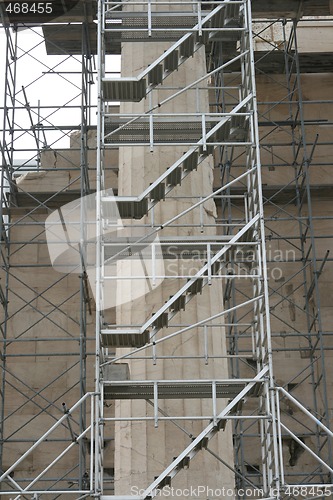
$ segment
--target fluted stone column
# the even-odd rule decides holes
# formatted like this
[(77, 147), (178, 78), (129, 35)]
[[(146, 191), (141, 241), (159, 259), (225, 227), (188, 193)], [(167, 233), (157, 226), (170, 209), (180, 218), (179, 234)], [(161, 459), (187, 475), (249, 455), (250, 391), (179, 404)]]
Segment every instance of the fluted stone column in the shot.
[[(137, 491), (149, 485), (172, 461), (209, 422), (178, 421), (179, 425), (185, 432), (171, 422), (160, 422), (157, 429), (151, 421), (117, 422), (115, 432), (115, 494), (119, 495)], [(210, 359), (207, 365), (202, 357), (204, 351), (203, 328), (196, 328), (161, 344), (157, 350), (157, 356), (174, 356), (174, 359), (158, 359), (155, 366), (151, 360), (130, 361), (131, 379), (222, 379), (228, 377), (227, 359)], [(135, 195), (140, 193), (183, 154), (189, 147), (155, 146), (152, 153), (148, 147), (120, 147), (119, 172), (119, 195)], [(218, 496), (214, 490), (225, 488), (234, 489), (234, 478), (230, 470), (207, 451), (202, 450), (191, 463), (189, 470), (181, 471), (173, 481), (172, 486), (180, 489), (200, 486), (212, 488), (203, 492), (197, 498), (214, 499)], [(213, 188), (213, 159), (209, 157), (183, 181), (182, 185), (174, 189), (170, 195), (184, 198), (162, 200), (155, 209), (155, 222), (164, 222), (189, 207), (201, 197), (210, 194)], [(166, 300), (182, 286), (186, 280), (167, 280), (145, 297), (125, 303), (117, 308), (117, 324), (142, 324), (164, 304)], [(221, 282), (215, 282), (210, 286), (205, 286), (202, 295), (197, 296), (174, 318), (173, 323), (189, 325), (217, 313), (223, 309)], [(137, 75), (160, 55), (171, 44), (159, 43), (124, 43), (122, 50), (122, 76)], [(206, 202), (201, 215), (205, 226), (202, 233), (199, 226), (200, 218), (199, 209), (194, 210), (177, 221), (174, 226), (163, 229), (161, 236), (199, 236), (216, 234), (215, 222), (216, 212), (214, 201)], [(159, 109), (159, 113), (191, 113), (208, 111), (208, 91), (194, 89), (182, 94)], [(182, 88), (199, 78), (205, 73), (205, 49), (201, 49), (164, 82), (165, 86)], [(169, 415), (211, 415), (211, 400), (187, 400), (160, 400), (160, 408)], [(229, 422), (225, 432), (220, 432), (209, 444), (209, 448), (232, 466), (233, 462), (231, 427)], [(117, 401), (115, 410), (117, 417), (153, 416), (152, 407), (144, 401)], [(149, 103), (149, 98), (139, 103), (122, 103), (121, 112), (140, 113), (174, 93), (174, 90), (164, 90), (162, 85), (160, 90), (153, 92), (153, 98)], [(226, 353), (225, 333), (221, 319), (221, 326), (208, 329), (209, 355), (220, 356)], [(120, 298), (125, 295), (130, 297), (135, 283), (119, 282), (116, 288)], [(205, 263), (201, 260), (178, 262), (178, 272), (184, 266), (193, 272)], [(175, 272), (175, 261), (165, 261), (167, 275)], [(159, 333), (158, 339), (176, 330), (170, 327)], [(226, 400), (218, 400), (219, 412), (226, 404)], [(182, 496), (177, 493), (177, 498), (187, 498), (186, 490)], [(151, 349), (147, 349), (143, 354), (152, 355)], [(126, 352), (119, 349), (117, 355)], [(205, 81), (200, 86), (205, 86), (209, 82)], [(185, 355), (186, 359), (176, 358)]]

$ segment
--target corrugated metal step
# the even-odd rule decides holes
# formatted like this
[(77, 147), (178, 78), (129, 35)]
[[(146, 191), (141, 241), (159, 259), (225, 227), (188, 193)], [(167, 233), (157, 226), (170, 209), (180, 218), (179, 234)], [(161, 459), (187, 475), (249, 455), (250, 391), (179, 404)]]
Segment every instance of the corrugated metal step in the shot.
[(164, 72), (168, 74), (178, 69), (179, 63), (179, 53), (178, 49), (176, 49), (168, 55), (166, 57), (163, 62), (164, 66)]
[[(171, 476), (165, 476), (162, 481), (157, 485), (157, 489), (160, 490), (161, 490), (165, 487), (171, 487)], [(155, 481), (158, 477), (159, 476), (155, 476)]]
[(183, 165), (183, 170), (186, 171), (192, 171), (197, 169), (198, 161), (198, 155), (199, 157), (198, 151), (195, 151), (188, 157), (184, 160)]
[(196, 444), (195, 449), (197, 451), (201, 451), (199, 450), (207, 449), (207, 448), (209, 441), (208, 437), (206, 436), (205, 436)]
[[(216, 261), (211, 265), (211, 271), (210, 271), (212, 275), (217, 275), (219, 270), (220, 270), (220, 262)], [(208, 274), (208, 268), (204, 273), (206, 277)]]
[(155, 86), (159, 84), (163, 81), (163, 65), (161, 64), (159, 64), (156, 66), (149, 72), (148, 77), (148, 81), (149, 85), (151, 85)]
[[(185, 310), (186, 300), (185, 296), (181, 295), (170, 307), (170, 311), (175, 312), (177, 312), (181, 310)], [(169, 297), (172, 298), (172, 296)]]
[(196, 36), (192, 35), (191, 36), (186, 38), (180, 45), (178, 49), (179, 49), (179, 54), (180, 60), (189, 58), (189, 57), (193, 56), (194, 52), (195, 42), (195, 37)]
[(241, 17), (240, 4), (230, 4), (225, 8), (226, 12), (224, 26), (227, 27), (239, 27), (241, 24)]
[(150, 342), (149, 332), (147, 331), (140, 333), (139, 330), (133, 331), (129, 331), (124, 332), (120, 330), (109, 329), (105, 328), (101, 332), (102, 345), (105, 347), (134, 348), (144, 347), (143, 346)]
[(165, 198), (165, 184), (164, 182), (160, 182), (159, 184), (150, 191), (150, 200), (158, 201), (160, 200), (164, 200)]
[(228, 120), (216, 131), (213, 133), (210, 139), (213, 142), (228, 142), (230, 139), (230, 129), (231, 127), (230, 120)]
[(172, 171), (167, 177), (167, 184), (173, 186), (177, 186), (175, 185), (181, 184), (182, 176), (182, 171), (181, 167), (178, 167)]
[(201, 277), (199, 278), (197, 278), (187, 290), (187, 293), (191, 295), (195, 295), (200, 294), (202, 293), (203, 285), (203, 278)]
[[(207, 157), (208, 156), (212, 154), (213, 154), (214, 150), (214, 146), (206, 145), (206, 147), (200, 146), (199, 149), (199, 154)], [(217, 142), (218, 141), (214, 141), (213, 134), (210, 139), (215, 142)]]
[(156, 320), (152, 323), (152, 327), (157, 329), (161, 329), (168, 326), (168, 319), (169, 321), (168, 313), (164, 313), (162, 314), (156, 318)]
[(147, 85), (145, 79), (138, 80), (135, 78), (121, 78), (117, 79), (103, 79), (102, 85), (103, 91), (103, 97), (105, 101), (121, 101), (140, 102), (146, 95), (146, 89)]
[(110, 201), (105, 197), (102, 202), (102, 214), (105, 219), (112, 219), (119, 218), (119, 216), (124, 219), (140, 219), (148, 213), (148, 199), (144, 198), (138, 201), (136, 200), (116, 200), (115, 197), (110, 197)]

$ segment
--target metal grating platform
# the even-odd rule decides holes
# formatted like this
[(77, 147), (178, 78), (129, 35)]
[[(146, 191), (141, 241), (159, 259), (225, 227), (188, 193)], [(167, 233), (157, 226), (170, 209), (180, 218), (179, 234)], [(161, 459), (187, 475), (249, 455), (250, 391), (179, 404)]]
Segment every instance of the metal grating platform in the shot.
[[(198, 19), (196, 15), (190, 16), (179, 15), (177, 16), (165, 16), (160, 17), (152, 16), (152, 23), (151, 28), (148, 28), (148, 22), (147, 15), (142, 14), (140, 17), (123, 18), (117, 22), (106, 22), (106, 40), (110, 43), (139, 42), (173, 42), (179, 39), (196, 25)], [(208, 26), (211, 34), (210, 38), (214, 40), (234, 41), (240, 38), (239, 20), (231, 17), (224, 20), (225, 14), (220, 19), (220, 24), (216, 19)], [(198, 34), (196, 37), (197, 41), (204, 40), (208, 41), (208, 31), (203, 30), (201, 39)]]
[[(62, 15), (56, 19), (52, 18), (52, 22), (64, 23), (60, 29), (51, 25), (43, 24), (43, 30), (47, 53), (51, 55), (61, 55), (65, 53), (72, 54), (81, 54), (82, 27), (75, 24), (64, 24), (71, 22), (84, 22), (83, 7), (83, 2), (78, 2), (75, 8), (70, 11), (70, 16)], [(304, 16), (328, 16), (333, 14), (332, 4), (331, 0), (303, 0), (300, 13), (300, 0), (265, 0), (252, 0), (253, 18), (293, 18), (300, 14)], [(91, 22), (95, 15), (95, 8), (94, 3), (90, 0), (85, 0), (84, 4), (88, 6), (88, 11), (93, 13), (89, 19), (90, 43), (90, 49), (92, 54), (96, 54), (97, 50), (96, 43), (96, 24)], [(111, 54), (121, 54), (121, 38), (117, 34), (106, 35), (106, 53)], [(25, 14), (22, 20), (25, 24), (31, 22), (36, 24), (36, 18), (33, 17), (29, 20)], [(202, 8), (205, 9), (205, 3), (210, 8), (209, 2), (202, 1)], [(189, 21), (184, 18), (183, 21), (185, 27)]]
[(121, 13), (112, 13), (112, 20), (106, 20), (106, 29), (111, 30), (106, 33), (106, 38), (112, 42), (131, 42), (136, 41), (141, 42), (171, 41), (176, 41), (195, 25), (197, 21), (197, 16), (193, 15), (183, 15), (179, 14), (173, 16), (159, 15), (156, 13), (152, 17), (151, 33), (148, 35), (148, 21), (147, 14), (143, 13), (135, 13), (135, 17), (126, 17), (126, 13)]
[[(67, 54), (74, 55), (82, 55), (83, 37), (83, 33), (82, 26), (78, 24), (56, 24), (54, 25), (44, 25), (42, 26), (46, 50), (48, 55), (63, 55)], [(88, 34), (90, 54), (97, 54), (97, 25), (94, 23), (89, 23), (86, 27)], [(108, 46), (108, 53), (113, 54), (120, 54), (121, 49), (120, 44), (115, 44)]]
[[(153, 120), (153, 128), (150, 127), (149, 116), (141, 117), (134, 122), (128, 124), (129, 118), (114, 117), (111, 122), (110, 118), (105, 120), (105, 144), (128, 144), (130, 145), (145, 143), (150, 144), (153, 139), (153, 143), (174, 143), (195, 144), (201, 139), (203, 130), (201, 121), (179, 116), (177, 120), (162, 120), (158, 115), (154, 115)], [(248, 133), (244, 115), (239, 117), (244, 123), (242, 126), (235, 115), (232, 118), (223, 124), (207, 143), (212, 142), (246, 142)], [(207, 134), (219, 121), (215, 119), (206, 116), (205, 125)], [(117, 129), (123, 127), (118, 131)]]
[(14, 193), (7, 193), (8, 204), (8, 208), (5, 208), (3, 212), (7, 214), (22, 213), (22, 209), (28, 211), (33, 210), (36, 214), (36, 209), (41, 213), (47, 213), (56, 209), (81, 197), (81, 192), (76, 190), (67, 190), (69, 191), (51, 192), (35, 192), (31, 191), (30, 193), (18, 191)]
[[(154, 389), (157, 390), (159, 399), (174, 399), (178, 398), (185, 399), (192, 399), (197, 398), (199, 399), (212, 398), (214, 384), (216, 386), (216, 398), (227, 398), (236, 396), (246, 387), (247, 383), (252, 382), (252, 380), (241, 382), (238, 380), (211, 381), (203, 380), (176, 381), (168, 380), (161, 381), (120, 381), (104, 382), (104, 397), (109, 400), (124, 399), (154, 399)], [(257, 383), (250, 391), (249, 396), (257, 397), (261, 389), (261, 384)]]

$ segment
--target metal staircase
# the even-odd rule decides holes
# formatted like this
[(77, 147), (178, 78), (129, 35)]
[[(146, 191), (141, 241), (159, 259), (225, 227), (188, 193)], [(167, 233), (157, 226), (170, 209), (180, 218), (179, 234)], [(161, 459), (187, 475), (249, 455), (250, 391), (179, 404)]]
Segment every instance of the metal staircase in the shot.
[[(84, 53), (80, 160), (82, 180), (81, 191), (36, 192), (20, 190), (13, 176), (9, 193), (3, 187), (1, 239), (4, 245), (4, 268), (9, 270), (6, 253), (9, 240), (5, 221), (10, 212), (24, 218), (26, 210), (35, 216), (58, 208), (56, 225), (64, 235), (63, 241), (54, 237), (58, 256), (65, 253), (64, 265), (78, 266), (70, 258), (79, 256), (82, 303), (93, 311), (88, 285), (95, 284), (96, 339), (80, 350), (80, 398), (57, 409), (52, 401), (45, 398), (47, 412), (55, 421), (47, 430), (38, 428), (42, 437), (29, 439), (11, 465), (4, 463), (0, 476), (1, 496), (8, 498), (92, 497), (104, 500), (148, 500), (160, 495), (162, 490), (173, 485), (179, 473), (192, 479), (200, 467), (191, 461), (198, 455), (210, 454), (252, 490), (248, 497), (266, 500), (286, 500), (291, 494), (283, 470), (286, 438), (309, 453), (332, 475), (333, 468), (283, 421), (285, 405), (297, 407), (312, 424), (325, 445), (333, 434), (318, 418), (282, 387), (275, 387), (273, 378), (262, 190), (252, 35), (251, 6), (265, 12), (283, 8), (249, 0), (126, 0), (120, 1), (98, 0), (98, 25), (86, 16), (82, 27), (64, 16), (60, 47), (47, 40), (49, 53), (62, 54), (65, 46), (74, 54)], [(133, 422), (157, 428), (167, 424), (185, 434), (159, 464), (158, 474), (150, 474), (140, 495), (114, 493), (109, 443), (114, 439), (114, 426), (125, 421), (129, 435)], [(119, 184), (121, 195), (115, 196), (106, 181), (110, 161), (105, 154), (108, 150), (141, 150), (148, 156), (159, 148), (175, 153), (136, 191), (135, 179)], [(156, 43), (165, 46), (143, 71), (128, 77), (110, 78), (105, 60), (130, 44), (140, 44), (143, 49)], [(137, 310), (132, 296), (125, 302), (124, 314), (116, 315), (118, 305), (107, 301), (113, 284), (131, 279), (157, 285), (159, 292), (145, 309)], [(89, 126), (88, 74), (93, 76), (89, 57), (96, 52), (95, 33), (98, 26), (98, 99), (96, 193), (88, 185), (96, 171), (88, 167), (88, 153), (96, 126)], [(188, 195), (188, 185), (201, 170), (212, 177), (211, 164), (229, 171), (215, 191)], [(171, 113), (168, 104), (183, 94), (203, 90), (209, 95), (210, 110), (194, 109)], [(183, 87), (172, 84), (176, 74), (203, 52), (206, 56), (206, 72)], [(233, 448), (239, 453), (234, 465), (231, 454), (218, 453), (222, 433), (230, 437), (231, 423), (235, 423)], [(96, 388), (88, 393), (84, 379), (93, 342), (96, 346), (93, 382)], [(21, 474), (47, 446), (51, 451), (33, 477)], [(250, 472), (244, 473), (249, 446), (257, 457), (258, 475), (249, 482)], [(74, 450), (79, 453), (77, 482), (66, 481)], [(160, 260), (186, 263), (174, 276), (157, 265)], [(128, 263), (141, 262), (144, 273), (139, 276), (118, 272)], [(9, 316), (8, 284), (1, 283), (0, 300), (5, 316)], [(77, 35), (83, 26), (84, 39), (93, 45), (92, 52), (78, 48)], [(222, 363), (235, 360), (247, 374), (238, 370), (227, 376)], [(218, 311), (205, 306), (205, 300), (213, 295), (219, 284)], [(4, 116), (11, 135), (14, 122), (14, 100)], [(1, 144), (6, 165), (12, 165), (15, 149)], [(229, 346), (215, 354), (212, 336), (220, 348), (229, 327)], [(66, 455), (69, 465), (59, 480), (56, 469)], [(194, 363), (201, 368), (192, 376), (185, 377), (187, 364)], [(197, 340), (196, 352), (188, 350), (187, 333)], [(66, 433), (65, 447), (53, 449), (62, 433)], [(176, 362), (186, 364), (180, 378), (176, 378)], [(239, 485), (235, 480), (234, 498), (244, 498)], [(182, 349), (175, 356), (172, 343), (176, 336)], [(44, 33), (57, 32), (60, 27), (43, 25)], [(132, 369), (136, 361), (143, 362), (139, 374)], [(93, 10), (93, 4), (79, 3), (78, 8)], [(225, 206), (215, 217), (214, 202)], [(43, 296), (31, 287), (34, 297), (29, 304)], [(128, 466), (126, 481), (129, 486), (133, 470)], [(112, 410), (119, 404), (122, 410), (121, 417)], [(196, 264), (194, 273), (187, 268), (194, 259)], [(125, 113), (133, 103), (137, 113)], [(181, 217), (195, 214), (188, 224)], [(15, 52), (7, 59), (16, 64)], [(10, 176), (4, 166), (3, 180)], [(238, 436), (243, 441), (241, 450), (237, 444)], [(120, 112), (112, 104), (120, 101)], [(48, 413), (52, 403), (55, 414)], [(91, 255), (96, 247), (96, 261)], [(243, 469), (238, 468), (240, 455)], [(2, 338), (7, 334), (1, 326)], [(115, 454), (115, 469), (119, 459)]]
[[(174, 71), (190, 57), (203, 45), (207, 44), (212, 40), (221, 40), (235, 43), (239, 39), (241, 30), (240, 4), (218, 5), (209, 13), (202, 11), (200, 7), (192, 16), (177, 12), (172, 12), (172, 16), (158, 12), (153, 15), (148, 9), (146, 17), (143, 13), (131, 12), (116, 12), (114, 2), (105, 3), (105, 8), (103, 12), (104, 30), (104, 42), (106, 47), (112, 42), (172, 41), (176, 39), (175, 43), (135, 78), (128, 78), (110, 79), (102, 77), (104, 102), (112, 100), (139, 102), (156, 86), (160, 84)], [(231, 53), (229, 44), (227, 53)], [(172, 30), (176, 25), (177, 31)], [(199, 21), (193, 26), (195, 20)]]
[[(242, 242), (249, 242), (249, 235), (252, 227), (258, 220), (258, 215), (240, 230), (229, 242), (224, 244), (220, 250), (213, 256), (209, 255), (209, 260), (197, 273), (193, 278), (189, 278), (186, 284), (176, 293), (148, 320), (138, 329), (129, 331), (121, 329), (102, 329), (101, 333), (103, 345), (117, 347), (131, 347), (134, 341), (136, 348), (154, 339), (158, 331), (163, 328), (167, 328), (173, 317), (181, 310), (185, 310), (188, 302), (195, 296), (202, 293), (203, 287), (211, 282), (213, 276), (218, 277), (222, 261), (228, 252), (237, 245), (238, 249), (242, 248)], [(258, 300), (263, 297), (258, 296), (253, 299)], [(256, 242), (252, 242), (252, 246), (256, 246)], [(141, 336), (141, 343), (139, 343), (139, 336)]]
[[(107, 269), (103, 263), (140, 254), (143, 244), (166, 227), (170, 227), (183, 214), (153, 225), (147, 237), (118, 240), (115, 245), (106, 237), (108, 223), (114, 224), (118, 214), (129, 226), (139, 220), (145, 225), (155, 206), (164, 202), (175, 188), (182, 189), (182, 181), (219, 148), (241, 151), (245, 158), (244, 169), (226, 185), (222, 185), (215, 195), (222, 194), (233, 184), (244, 187), (244, 212), (241, 223), (230, 225), (224, 236), (209, 237), (177, 238), (176, 249), (191, 258), (193, 247), (200, 248), (204, 259), (194, 276), (183, 276), (185, 283), (141, 325), (107, 324), (102, 308), (96, 320), (97, 355), (101, 368), (97, 375), (96, 390), (100, 397), (95, 444), (96, 457), (103, 457), (103, 425), (109, 421), (103, 411), (103, 400), (140, 399), (153, 401), (155, 427), (161, 418), (158, 400), (195, 398), (212, 399), (211, 421), (202, 431), (146, 489), (142, 495), (135, 498), (147, 499), (155, 497), (160, 489), (170, 485), (173, 477), (188, 466), (194, 456), (207, 448), (209, 442), (220, 430), (224, 430), (228, 418), (241, 418), (241, 409), (250, 396), (257, 398), (258, 414), (262, 436), (261, 442), (265, 493), (268, 497), (271, 489), (279, 487), (276, 472), (276, 456), (273, 452), (277, 437), (274, 412), (275, 401), (270, 391), (273, 383), (271, 362), (263, 223), (261, 193), (260, 166), (255, 95), (250, 2), (246, 0), (222, 0), (214, 3), (194, 2), (189, 12), (182, 12), (177, 2), (171, 9), (157, 9), (158, 3), (148, 2), (139, 13), (134, 3), (124, 4), (102, 0), (99, 4), (99, 117), (97, 143), (99, 147), (97, 164), (100, 168), (97, 187), (97, 255), (96, 300), (103, 300)], [(227, 269), (228, 263), (237, 263), (238, 255), (252, 252), (244, 278), (250, 281), (252, 288), (251, 298), (239, 302), (233, 309), (241, 309), (252, 328), (253, 355), (257, 368), (257, 376), (246, 380), (119, 380), (116, 374), (118, 363), (149, 347), (155, 348), (158, 343), (166, 341), (175, 334), (167, 335), (179, 312), (186, 310), (188, 303), (205, 292), (205, 286), (219, 279), (226, 287), (234, 277)], [(172, 97), (153, 105), (151, 96), (179, 66), (195, 53), (204, 44), (208, 55), (218, 49), (224, 63), (218, 67), (210, 62), (209, 71), (191, 85), (175, 92), (177, 96), (220, 72), (227, 71), (229, 65), (236, 60), (240, 61), (242, 80), (238, 95), (223, 113), (163, 114), (163, 107)], [(108, 196), (103, 181), (103, 151), (109, 148), (138, 146), (147, 148), (183, 146), (187, 150), (138, 196)], [(112, 42), (128, 43), (172, 42), (171, 46), (136, 77), (110, 78), (105, 74), (105, 53)], [(149, 101), (148, 110), (135, 114), (110, 113), (108, 103), (118, 101), (138, 103), (144, 99)], [(101, 458), (95, 466), (95, 491), (100, 492), (103, 500), (134, 498), (130, 495), (113, 496), (103, 492), (103, 462)], [(168, 259), (168, 244), (174, 240), (161, 234), (161, 256)], [(216, 398), (231, 398), (222, 412), (216, 413)], [(192, 211), (213, 197), (213, 193), (204, 197), (187, 210)], [(111, 350), (126, 347), (126, 354), (114, 355)], [(113, 369), (111, 378), (105, 370), (109, 365)], [(127, 415), (130, 421), (141, 416)], [(177, 333), (191, 329), (192, 324)]]

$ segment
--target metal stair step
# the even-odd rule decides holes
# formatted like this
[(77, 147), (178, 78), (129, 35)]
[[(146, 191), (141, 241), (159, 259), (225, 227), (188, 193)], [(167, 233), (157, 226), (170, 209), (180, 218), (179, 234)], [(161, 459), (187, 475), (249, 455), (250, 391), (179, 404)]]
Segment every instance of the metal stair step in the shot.
[[(163, 489), (165, 487), (171, 487), (171, 476), (165, 476), (162, 481), (158, 484), (156, 488), (159, 490)], [(158, 476), (155, 476), (154, 480), (158, 479)]]
[(241, 24), (241, 17), (240, 4), (230, 4), (226, 6), (226, 11), (224, 23), (224, 26), (229, 27), (239, 27)]
[(165, 184), (166, 183), (162, 182), (155, 187), (153, 189), (150, 193), (149, 195), (151, 200), (157, 201), (166, 199), (165, 198)]
[(103, 79), (103, 97), (105, 101), (123, 101), (138, 102), (142, 100), (146, 95), (146, 80), (144, 79), (137, 80), (136, 78), (121, 78), (117, 79)]
[[(219, 271), (221, 266), (220, 262), (216, 261), (211, 265), (211, 274), (214, 275), (218, 274), (218, 270)], [(207, 269), (204, 274), (206, 277), (208, 274), (208, 269)], [(207, 262), (206, 263), (207, 265)]]
[[(170, 311), (177, 312), (181, 310), (185, 310), (186, 300), (185, 296), (183, 295), (182, 295), (175, 301), (173, 303), (170, 308)], [(169, 297), (172, 298), (172, 296)]]
[(169, 321), (168, 313), (164, 313), (162, 314), (156, 318), (156, 320), (152, 323), (152, 327), (160, 329), (168, 326), (168, 319)]
[(179, 49), (179, 58), (182, 59), (186, 59), (192, 56), (193, 56), (195, 44), (195, 38), (193, 34), (192, 36), (188, 37), (180, 44)]
[(198, 151), (194, 151), (191, 155), (184, 160), (183, 165), (183, 170), (187, 172), (188, 171), (192, 171), (197, 169), (198, 163)]
[(153, 68), (148, 74), (148, 84), (154, 86), (160, 84), (163, 80), (163, 65), (161, 64), (159, 64)]
[(208, 444), (209, 440), (210, 439), (206, 436), (204, 436), (195, 447), (195, 450), (198, 451), (205, 449), (207, 449)]
[(168, 55), (166, 57), (163, 62), (164, 66), (164, 71), (168, 74), (178, 69), (179, 61), (179, 53), (178, 49), (176, 49)]
[(182, 172), (181, 167), (177, 167), (168, 175), (166, 181), (168, 185), (175, 186), (181, 184), (182, 176)]
[[(190, 460), (191, 460), (189, 456), (185, 456), (178, 465), (177, 467), (179, 470), (184, 468), (188, 468), (190, 464)], [(177, 457), (172, 458), (175, 460)]]
[(214, 151), (214, 146), (208, 145), (207, 144), (205, 148), (202, 146), (199, 147), (199, 154), (206, 157), (210, 155), (213, 155)]
[(102, 211), (104, 219), (113, 219), (119, 217), (126, 219), (130, 218), (135, 219), (140, 219), (148, 213), (148, 200), (149, 199), (145, 198), (139, 201), (135, 200), (131, 201), (123, 200), (116, 200), (116, 204), (113, 196), (109, 202), (105, 199), (103, 200), (102, 205)]
[(195, 295), (199, 293), (201, 294), (202, 293), (203, 285), (203, 279), (202, 277), (198, 277), (187, 290), (187, 293), (193, 295)]
[(201, 35), (199, 32), (195, 32), (195, 43), (198, 45), (206, 45), (210, 40), (210, 35), (208, 31), (202, 31)]
[(103, 329), (101, 332), (102, 343), (104, 347), (117, 347), (121, 348), (125, 347), (134, 348), (142, 347), (151, 341), (148, 330), (142, 333), (134, 332), (123, 332), (115, 330)]

